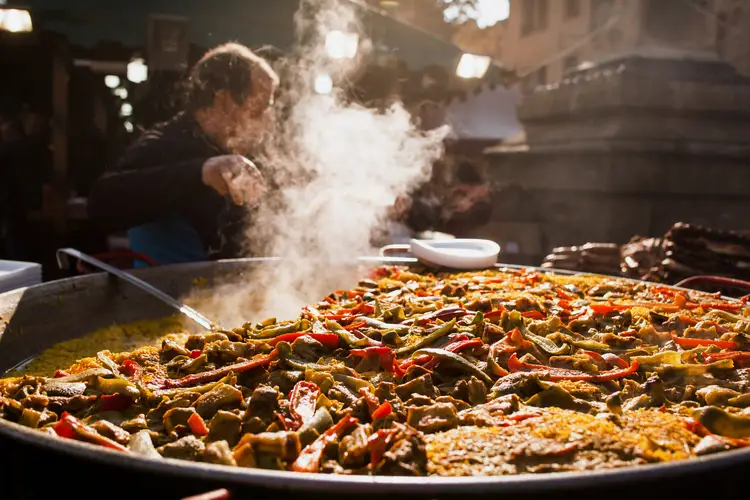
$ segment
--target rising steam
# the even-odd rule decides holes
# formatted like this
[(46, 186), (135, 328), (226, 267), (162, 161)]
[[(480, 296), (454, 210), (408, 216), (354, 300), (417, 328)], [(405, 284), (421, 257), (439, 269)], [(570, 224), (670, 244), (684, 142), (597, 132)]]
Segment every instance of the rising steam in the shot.
[[(420, 131), (402, 105), (397, 103), (384, 111), (373, 110), (347, 101), (341, 91), (319, 96), (314, 89), (315, 76), (327, 73), (337, 82), (352, 76), (360, 66), (360, 60), (332, 60), (325, 51), (325, 36), (332, 30), (358, 31), (357, 17), (350, 2), (335, 0), (303, 0), (296, 18), (299, 46), (281, 70), (283, 96), (277, 106), (285, 115), (274, 133), (267, 141), (265, 158), (261, 162), (266, 179), (275, 187), (274, 193), (261, 205), (247, 234), (248, 247), (256, 254), (282, 257), (281, 263), (254, 277), (246, 288), (221, 294), (221, 310), (212, 309), (223, 321), (232, 322), (275, 316), (286, 319), (296, 316), (303, 304), (319, 300), (331, 291), (354, 284), (360, 270), (355, 263), (358, 256), (372, 254), (371, 236), (397, 198), (428, 179), (434, 162), (443, 154), (443, 141), (448, 131), (440, 129), (427, 133)], [(264, 299), (253, 312), (239, 302), (251, 295)], [(360, 38), (360, 54), (368, 49), (368, 43)]]

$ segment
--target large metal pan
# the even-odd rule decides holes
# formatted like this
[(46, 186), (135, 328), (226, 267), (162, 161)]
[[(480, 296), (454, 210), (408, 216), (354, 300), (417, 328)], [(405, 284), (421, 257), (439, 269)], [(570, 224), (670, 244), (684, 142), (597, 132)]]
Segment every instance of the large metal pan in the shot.
[[(737, 450), (680, 462), (580, 473), (459, 478), (359, 477), (307, 474), (227, 467), (172, 460), (146, 460), (75, 441), (58, 439), (0, 419), (0, 438), (43, 453), (60, 454), (87, 463), (111, 466), (161, 477), (218, 482), (230, 486), (266, 487), (301, 490), (309, 492), (426, 495), (523, 493), (575, 488), (609, 488), (613, 485), (681, 477), (710, 477), (727, 467), (750, 467), (750, 449)], [(132, 286), (102, 274), (94, 274), (49, 283), (0, 295), (0, 315), (5, 319), (0, 326), (0, 374), (58, 342), (75, 338), (105, 326), (163, 317), (172, 313), (170, 309)], [(195, 280), (201, 277), (202, 287), (214, 287), (230, 278), (242, 280), (261, 267), (275, 265), (273, 261), (249, 259), (162, 267), (135, 271), (138, 276), (173, 296), (186, 296), (195, 286)]]

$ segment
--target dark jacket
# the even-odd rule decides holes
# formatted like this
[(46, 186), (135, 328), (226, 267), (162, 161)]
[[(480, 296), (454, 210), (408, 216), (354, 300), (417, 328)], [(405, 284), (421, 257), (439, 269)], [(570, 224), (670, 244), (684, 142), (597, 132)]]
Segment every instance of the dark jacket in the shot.
[[(96, 226), (107, 233), (129, 230), (132, 241), (137, 232), (139, 242), (147, 241), (147, 248), (170, 246), (161, 256), (150, 255), (163, 264), (196, 260), (237, 257), (241, 252), (241, 240), (246, 210), (235, 206), (202, 182), (202, 166), (207, 159), (226, 153), (211, 142), (194, 119), (186, 113), (180, 113), (170, 120), (145, 133), (127, 149), (122, 158), (94, 183), (88, 202), (89, 215)], [(191, 244), (200, 245), (202, 249), (178, 252)], [(170, 241), (176, 238), (185, 238), (184, 241)]]

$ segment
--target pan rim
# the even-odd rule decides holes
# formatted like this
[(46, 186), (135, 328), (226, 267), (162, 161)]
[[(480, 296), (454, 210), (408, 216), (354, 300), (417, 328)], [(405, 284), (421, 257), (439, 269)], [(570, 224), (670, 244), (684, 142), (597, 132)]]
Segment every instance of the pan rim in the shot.
[(107, 449), (88, 443), (51, 436), (0, 418), (0, 434), (10, 439), (51, 451), (146, 473), (153, 473), (176, 477), (189, 477), (195, 480), (225, 481), (231, 484), (246, 486), (261, 486), (276, 490), (382, 494), (394, 493), (411, 494), (429, 494), (542, 492), (557, 489), (581, 489), (599, 486), (609, 486), (633, 480), (651, 480), (690, 474), (750, 461), (750, 447), (720, 452), (716, 454), (667, 462), (638, 465), (599, 470), (494, 476), (447, 477), (439, 476), (353, 476), (244, 468), (200, 463), (174, 459), (151, 459)]

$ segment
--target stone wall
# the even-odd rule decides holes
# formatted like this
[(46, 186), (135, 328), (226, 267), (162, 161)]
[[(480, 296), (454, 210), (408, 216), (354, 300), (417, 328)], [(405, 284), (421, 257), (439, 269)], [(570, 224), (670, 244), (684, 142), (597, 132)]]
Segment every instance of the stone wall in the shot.
[(640, 60), (622, 62), (577, 75), (577, 82), (568, 82), (535, 94), (526, 100), (518, 113), (526, 129), (527, 143), (521, 147), (502, 147), (488, 150), (496, 202), (492, 224), (483, 229), (484, 236), (504, 242), (525, 242), (519, 254), (506, 257), (520, 263), (537, 264), (553, 247), (595, 242), (626, 243), (633, 235), (660, 236), (674, 223), (680, 221), (727, 229), (750, 228), (750, 84), (720, 64), (692, 61), (647, 64)]

